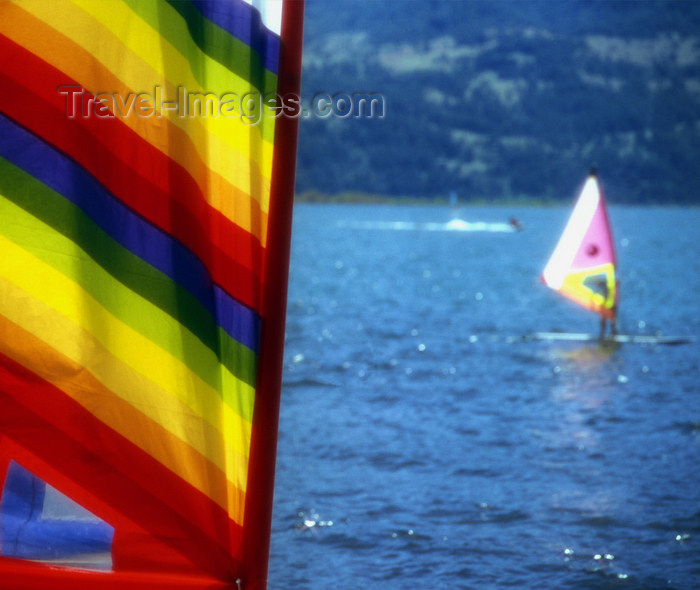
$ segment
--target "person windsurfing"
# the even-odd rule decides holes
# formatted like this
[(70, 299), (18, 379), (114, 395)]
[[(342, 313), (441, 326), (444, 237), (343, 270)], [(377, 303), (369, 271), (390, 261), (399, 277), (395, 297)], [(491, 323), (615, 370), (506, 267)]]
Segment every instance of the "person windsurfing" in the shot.
[[(600, 335), (601, 340), (605, 339), (606, 329), (608, 320), (610, 321), (611, 329), (611, 336), (613, 337), (617, 335), (617, 314), (619, 287), (619, 280), (615, 279), (614, 300), (610, 308), (611, 317), (609, 319), (605, 314), (601, 313)], [(607, 283), (604, 277), (598, 280), (598, 284), (605, 303), (607, 304), (610, 295)]]

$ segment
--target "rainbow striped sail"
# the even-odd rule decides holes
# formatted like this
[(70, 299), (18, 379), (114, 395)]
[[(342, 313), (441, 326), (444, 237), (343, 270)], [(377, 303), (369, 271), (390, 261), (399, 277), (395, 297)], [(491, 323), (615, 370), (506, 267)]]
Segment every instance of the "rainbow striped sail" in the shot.
[(303, 6), (302, 2), (223, 0), (19, 0), (0, 3), (0, 587), (20, 589), (183, 588), (262, 588), (266, 586), (296, 143), (296, 119), (281, 107), (297, 105)]
[(603, 192), (596, 176), (592, 171), (585, 183), (562, 235), (542, 274), (542, 281), (549, 287), (582, 306), (601, 315), (605, 319), (615, 319), (618, 294), (617, 288), (615, 251)]

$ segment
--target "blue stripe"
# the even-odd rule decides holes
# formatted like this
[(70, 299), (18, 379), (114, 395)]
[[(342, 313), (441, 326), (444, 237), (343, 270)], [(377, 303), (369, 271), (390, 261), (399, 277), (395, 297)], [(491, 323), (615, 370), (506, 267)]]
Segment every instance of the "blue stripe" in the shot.
[(230, 0), (226, 2), (214, 2), (210, 0), (191, 0), (192, 3), (203, 16), (249, 46), (258, 53), (265, 68), (274, 73), (278, 74), (278, 67), (280, 40), (277, 34), (266, 28), (257, 9), (240, 0)]
[(0, 112), (0, 155), (32, 176), (77, 206), (113, 239), (189, 291), (216, 320), (218, 325), (234, 339), (257, 353), (260, 318), (254, 311), (235, 300), (218, 286), (213, 283), (203, 262), (180, 242), (140, 217), (109, 192), (77, 163), (13, 122)]

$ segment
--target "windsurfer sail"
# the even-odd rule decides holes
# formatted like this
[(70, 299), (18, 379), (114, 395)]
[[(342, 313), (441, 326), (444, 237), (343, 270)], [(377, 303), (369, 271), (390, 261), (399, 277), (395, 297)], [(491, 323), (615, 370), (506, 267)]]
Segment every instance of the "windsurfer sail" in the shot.
[(603, 192), (593, 169), (585, 183), (562, 235), (541, 276), (543, 282), (549, 287), (571, 300), (601, 316), (601, 337), (604, 337), (605, 321), (611, 321), (613, 334), (616, 330), (616, 318), (618, 302), (618, 282), (616, 276), (616, 259), (612, 235)]

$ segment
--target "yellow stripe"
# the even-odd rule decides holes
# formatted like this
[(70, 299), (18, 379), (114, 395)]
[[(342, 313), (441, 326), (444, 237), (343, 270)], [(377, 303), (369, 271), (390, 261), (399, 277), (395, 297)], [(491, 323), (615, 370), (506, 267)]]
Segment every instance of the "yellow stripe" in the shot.
[[(0, 331), (5, 337), (0, 340), (0, 351), (56, 387), (116, 432), (120, 434), (228, 511), (233, 516), (239, 514), (245, 492), (228, 480), (222, 466), (223, 438), (202, 420), (195, 419), (185, 410), (179, 415), (179, 421), (184, 423), (189, 439), (183, 440), (147, 416), (127, 400), (123, 399), (111, 391), (90, 372), (52, 348), (42, 340), (0, 314)], [(140, 377), (103, 350), (110, 365), (114, 366), (118, 385), (130, 386), (129, 392), (142, 391), (138, 388)], [(8, 282), (0, 282), (0, 296), (10, 310), (18, 308), (11, 300), (27, 296)], [(67, 320), (35, 301), (37, 317), (57, 321), (57, 327)], [(238, 464), (245, 484), (245, 457), (237, 455)], [(207, 449), (217, 459), (216, 463), (203, 456), (196, 446)], [(208, 445), (200, 444), (207, 439)], [(97, 349), (101, 348), (99, 343), (95, 343)]]
[[(0, 235), (0, 249), (3, 253), (0, 263), (0, 273), (30, 296), (44, 303), (89, 333), (112, 354), (187, 406), (194, 413), (222, 432), (227, 445), (231, 445), (237, 452), (247, 456), (250, 438), (251, 424), (234, 412), (231, 407), (223, 402), (218, 392), (203, 381), (185, 365), (161, 349), (111, 314), (77, 284)], [(83, 365), (90, 362), (90, 349), (78, 347), (72, 337), (64, 336), (62, 332), (50, 330), (51, 334), (42, 339), (56, 338), (53, 347)], [(151, 402), (161, 403), (160, 398)]]
[[(5, 278), (0, 275), (0, 314), (19, 326), (91, 374), (110, 391), (200, 453), (223, 471), (233, 486), (245, 491), (247, 477), (247, 452), (241, 453), (233, 449), (226, 450), (224, 436), (176, 398), (118, 359), (92, 335)], [(57, 366), (55, 358), (48, 358), (33, 351), (12, 350), (12, 342), (3, 338), (0, 342), (11, 356), (48, 381), (67, 392), (89, 411), (108, 423), (110, 416), (103, 404), (109, 400), (94, 397), (94, 393), (74, 389), (76, 368)], [(183, 465), (181, 471), (195, 486), (198, 469), (196, 465)], [(153, 455), (161, 455), (164, 451), (151, 449), (162, 444), (162, 440), (154, 439), (143, 449)], [(134, 442), (143, 435), (126, 432), (120, 429), (120, 433)], [(238, 445), (249, 447), (249, 437)], [(199, 487), (204, 490), (207, 484), (200, 481)]]
[[(97, 3), (92, 0), (71, 0), (79, 7), (112, 33), (115, 39), (120, 41), (174, 87), (182, 86), (190, 92), (212, 93), (218, 97), (226, 93), (235, 93), (241, 96), (259, 92), (251, 83), (235, 74), (202, 52), (192, 40), (188, 48), (174, 48), (169, 42), (125, 5), (117, 0), (110, 0), (106, 9), (104, 2)], [(201, 119), (207, 128), (235, 150), (247, 147), (242, 153), (260, 165), (263, 176), (269, 179), (271, 174), (272, 145), (262, 139), (259, 126), (246, 124), (236, 118), (216, 117), (206, 117)], [(191, 53), (204, 64), (205, 81), (197, 81), (186, 56)], [(124, 69), (122, 55), (112, 54), (107, 67), (116, 73), (122, 71), (130, 74), (130, 68)], [(186, 28), (185, 20), (177, 18), (182, 27)], [(141, 79), (142, 84), (147, 84), (147, 80)], [(151, 89), (147, 86), (143, 86), (146, 91)], [(176, 79), (171, 72), (177, 72)]]
[[(202, 88), (194, 78), (187, 60), (162, 37), (121, 3), (109, 3), (109, 9), (104, 9), (104, 3), (87, 2), (84, 11), (67, 0), (53, 0), (49, 2), (22, 2), (21, 7), (84, 48), (135, 92), (153, 93), (157, 85), (163, 90), (163, 100), (177, 100), (177, 86), (183, 86), (190, 92), (218, 92), (209, 88)], [(180, 117), (174, 112), (168, 112), (169, 120), (183, 129), (191, 137), (206, 164), (231, 183), (258, 201), (262, 210), (267, 213), (269, 202), (269, 181), (271, 174), (273, 146), (262, 139), (256, 126), (243, 123), (234, 118), (218, 117)], [(238, 90), (233, 86), (238, 78), (229, 72), (228, 89), (215, 79), (212, 83), (228, 92), (244, 92), (252, 87), (247, 83)], [(0, 24), (0, 30), (13, 39), (13, 26)], [(251, 175), (251, 161), (257, 165), (263, 182)], [(111, 89), (89, 88), (93, 92), (110, 92)], [(82, 83), (80, 72), (75, 72), (70, 75)], [(95, 12), (105, 22), (99, 22), (88, 10)], [(221, 67), (218, 63), (206, 58), (211, 63)], [(141, 132), (148, 141), (148, 133)]]
[[(158, 150), (166, 152), (168, 156), (188, 170), (199, 186), (207, 203), (237, 225), (258, 238), (264, 247), (267, 227), (267, 215), (261, 212), (259, 203), (250, 197), (248, 191), (236, 186), (204, 163), (191, 137), (187, 137), (182, 129), (173, 127), (174, 123), (166, 118), (148, 118), (133, 116), (123, 118), (122, 122)], [(72, 78), (79, 81), (87, 88), (108, 88), (122, 96), (127, 96), (130, 90), (104, 66), (85, 68), (85, 63), (90, 60), (84, 49), (39, 19), (12, 5), (8, 5), (0, 25), (0, 30), (5, 29), (5, 33), (16, 42)], [(269, 193), (269, 181), (257, 177), (260, 186), (257, 192)], [(205, 133), (201, 126), (193, 125), (191, 130)]]
[[(188, 359), (202, 367), (195, 375), (205, 371), (209, 385), (225, 394), (224, 400), (231, 403), (234, 410), (239, 406), (241, 417), (252, 416), (255, 392), (254, 388), (234, 375), (225, 365), (221, 364), (213, 351), (174, 318), (118, 281), (98, 264), (83, 250), (67, 238), (0, 195), (0, 217), (21, 228), (21, 233), (5, 230), (5, 236), (15, 247), (24, 248), (30, 246), (26, 235), (30, 234), (41, 243), (42, 254), (37, 259), (57, 272), (58, 266), (52, 264), (53, 259), (60, 263), (63, 256), (68, 260), (69, 276), (89, 277), (98, 301), (106, 297), (113, 305), (128, 306), (128, 316), (133, 320), (124, 322), (141, 334), (150, 345), (161, 347), (152, 339), (153, 335), (168, 347), (167, 353), (186, 364)], [(146, 318), (149, 323), (146, 330), (142, 330), (138, 324)]]

